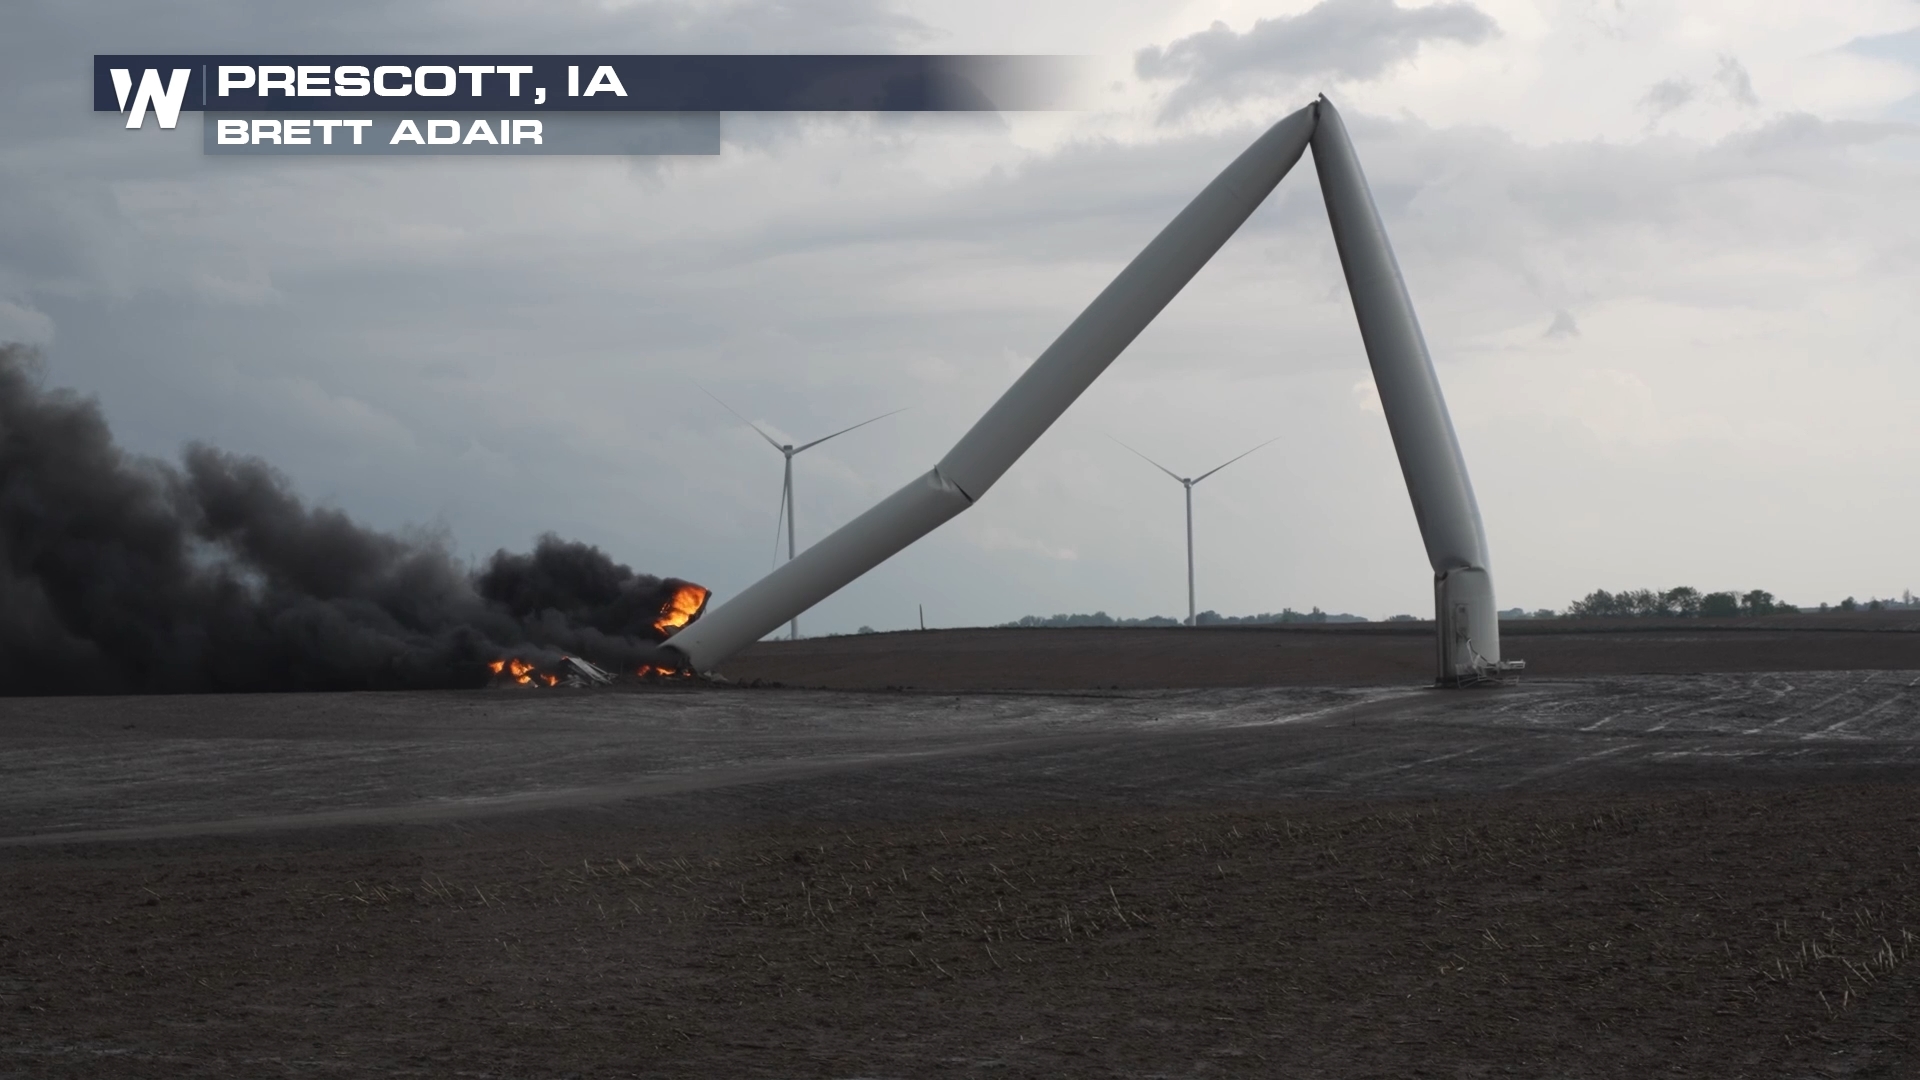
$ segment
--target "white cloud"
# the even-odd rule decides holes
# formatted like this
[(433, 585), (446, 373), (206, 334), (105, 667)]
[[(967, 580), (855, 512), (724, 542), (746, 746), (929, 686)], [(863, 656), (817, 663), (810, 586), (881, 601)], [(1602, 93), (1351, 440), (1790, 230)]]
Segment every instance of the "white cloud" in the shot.
[(1293, 90), (1306, 79), (1321, 77), (1344, 81), (1375, 80), (1415, 58), (1425, 46), (1434, 43), (1477, 45), (1499, 34), (1497, 23), (1472, 4), (1456, 0), (1404, 9), (1393, 0), (1322, 0), (1303, 13), (1255, 20), (1244, 33), (1216, 20), (1207, 30), (1138, 51), (1135, 62), (1137, 74), (1147, 80), (1180, 80), (1166, 102), (1165, 115), (1173, 118), (1212, 100), (1231, 104), (1256, 93)]

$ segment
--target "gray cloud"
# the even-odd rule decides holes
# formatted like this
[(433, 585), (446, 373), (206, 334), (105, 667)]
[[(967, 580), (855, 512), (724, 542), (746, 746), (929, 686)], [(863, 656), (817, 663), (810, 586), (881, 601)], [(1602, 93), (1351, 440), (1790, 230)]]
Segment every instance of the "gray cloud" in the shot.
[(1577, 324), (1572, 314), (1564, 309), (1556, 312), (1549, 326), (1543, 336), (1548, 338), (1579, 337), (1579, 330)]
[(1759, 106), (1759, 100), (1753, 88), (1749, 73), (1736, 57), (1729, 55), (1721, 55), (1715, 79), (1726, 93), (1738, 104), (1750, 108)]
[(1726, 154), (1790, 161), (1794, 154), (1816, 155), (1920, 134), (1920, 125), (1896, 121), (1874, 121), (1828, 120), (1806, 113), (1783, 113), (1755, 129), (1734, 133), (1719, 143), (1719, 149)]
[(1171, 118), (1208, 102), (1231, 103), (1253, 95), (1282, 89), (1314, 76), (1358, 81), (1376, 79), (1415, 57), (1429, 42), (1454, 42), (1475, 46), (1499, 34), (1496, 22), (1469, 2), (1450, 2), (1404, 9), (1393, 0), (1325, 0), (1300, 15), (1257, 20), (1246, 33), (1236, 33), (1222, 22), (1166, 45), (1144, 48), (1135, 55), (1136, 73), (1145, 80), (1183, 80), (1168, 101), (1165, 114)]
[(1656, 82), (1642, 99), (1642, 105), (1650, 111), (1656, 120), (1692, 102), (1698, 95), (1697, 87), (1688, 80), (1678, 77), (1673, 77)]
[[(1703, 87), (1682, 76), (1675, 76), (1656, 82), (1639, 102), (1651, 115), (1651, 121), (1656, 122), (1668, 115), (1702, 98)], [(1735, 105), (1750, 109), (1758, 107), (1760, 102), (1752, 84), (1750, 73), (1736, 57), (1722, 54), (1710, 82)]]
[(1881, 59), (1885, 59), (1920, 67), (1920, 25), (1907, 30), (1889, 34), (1858, 37), (1847, 44), (1846, 49), (1860, 55)]

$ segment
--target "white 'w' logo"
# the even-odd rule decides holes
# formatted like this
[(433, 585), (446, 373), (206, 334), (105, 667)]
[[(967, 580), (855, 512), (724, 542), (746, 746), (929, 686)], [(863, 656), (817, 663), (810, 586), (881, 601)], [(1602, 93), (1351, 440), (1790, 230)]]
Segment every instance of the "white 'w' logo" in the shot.
[(191, 73), (190, 69), (173, 69), (170, 82), (162, 87), (159, 70), (145, 69), (137, 91), (133, 93), (131, 110), (129, 110), (129, 95), (132, 90), (132, 81), (129, 69), (109, 69), (121, 111), (129, 113), (126, 125), (128, 129), (142, 128), (149, 102), (163, 129), (175, 129)]

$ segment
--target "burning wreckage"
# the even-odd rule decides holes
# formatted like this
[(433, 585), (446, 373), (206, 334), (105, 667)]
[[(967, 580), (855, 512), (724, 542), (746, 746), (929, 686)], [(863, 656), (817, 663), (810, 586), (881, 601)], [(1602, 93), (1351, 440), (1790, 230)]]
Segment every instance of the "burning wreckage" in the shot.
[[(641, 662), (630, 673), (611, 671), (589, 660), (574, 655), (561, 655), (555, 660), (538, 662), (516, 656), (499, 658), (487, 663), (495, 686), (513, 687), (590, 689), (626, 683), (694, 679), (698, 674), (685, 665), (677, 667), (656, 663)], [(701, 586), (685, 582), (677, 587), (662, 606), (651, 628), (664, 638), (696, 620), (704, 609), (712, 593)]]
[(478, 565), (464, 565), (444, 537), (432, 534), (393, 535), (359, 524), (337, 509), (306, 504), (285, 476), (261, 460), (194, 444), (175, 462), (131, 455), (117, 445), (97, 402), (44, 384), (38, 356), (24, 346), (0, 344), (0, 695), (187, 693), (478, 689), (491, 683), (531, 687), (594, 686), (684, 678), (685, 663), (661, 662), (660, 642), (701, 616), (709, 590), (681, 579), (636, 572), (595, 546), (545, 533), (529, 551), (498, 550)]

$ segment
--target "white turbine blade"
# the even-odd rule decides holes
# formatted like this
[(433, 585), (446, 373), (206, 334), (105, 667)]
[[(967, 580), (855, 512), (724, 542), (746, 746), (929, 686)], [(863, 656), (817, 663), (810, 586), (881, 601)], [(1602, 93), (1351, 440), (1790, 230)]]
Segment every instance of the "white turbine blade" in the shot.
[(1186, 480), (1144, 454), (1112, 436), (1106, 435), (1110, 440), (1128, 450), (1154, 466), (1178, 482), (1185, 484)]
[(1193, 483), (1197, 485), (1200, 481), (1218, 472), (1237, 461), (1274, 442), (1278, 441), (1280, 437), (1276, 436), (1235, 457), (1194, 479)]
[(714, 400), (730, 413), (761, 435), (767, 442), (777, 450), (784, 452), (783, 446), (770, 435), (735, 410), (705, 388), (696, 383), (702, 392)]
[(838, 436), (906, 410), (902, 408), (881, 415), (795, 448), (793, 453), (797, 454), (805, 450), (818, 445)]
[(788, 493), (786, 484), (783, 479), (780, 501), (776, 514), (776, 528), (773, 540), (773, 554), (769, 565), (778, 566), (779, 541), (782, 531), (785, 527), (785, 512)]

